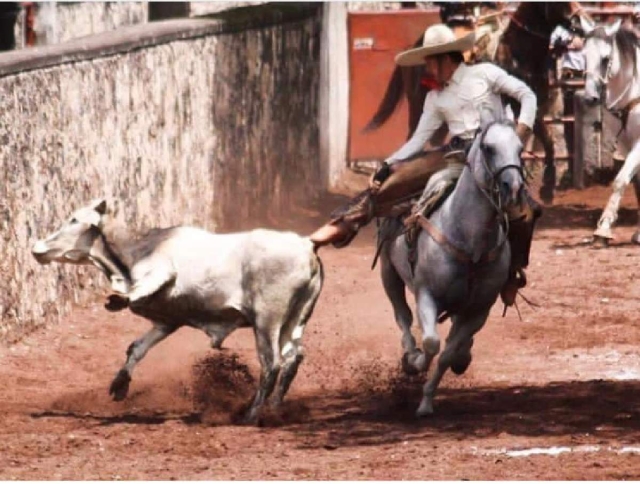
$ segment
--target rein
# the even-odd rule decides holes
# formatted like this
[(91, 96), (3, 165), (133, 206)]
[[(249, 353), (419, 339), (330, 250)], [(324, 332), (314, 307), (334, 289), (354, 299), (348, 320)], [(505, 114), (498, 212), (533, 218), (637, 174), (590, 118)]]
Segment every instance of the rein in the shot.
[(421, 214), (417, 214), (416, 219), (420, 226), (430, 235), (433, 240), (443, 247), (461, 263), (471, 265), (479, 265), (491, 262), (495, 260), (499, 254), (507, 239), (506, 235), (502, 237), (498, 244), (491, 250), (485, 253), (478, 261), (474, 261), (472, 257), (466, 252), (455, 245), (431, 222)]

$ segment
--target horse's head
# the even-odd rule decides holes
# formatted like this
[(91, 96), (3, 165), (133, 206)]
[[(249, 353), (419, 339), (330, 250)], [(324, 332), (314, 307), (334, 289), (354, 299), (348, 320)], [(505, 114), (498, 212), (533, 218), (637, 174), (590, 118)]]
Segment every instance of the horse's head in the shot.
[(480, 131), (469, 154), (469, 164), (476, 182), (482, 191), (489, 196), (498, 207), (503, 210), (522, 201), (524, 182), (521, 158), (523, 145), (516, 133), (514, 123), (484, 108), (481, 112), (481, 122)]
[(635, 66), (636, 62), (635, 51), (637, 40), (634, 33), (620, 28), (622, 20), (617, 20), (613, 25), (599, 26), (581, 16), (582, 28), (585, 34), (585, 41), (584, 50), (586, 65), (585, 100), (590, 103), (598, 103), (602, 98), (605, 89), (610, 79), (618, 74), (623, 66), (622, 58), (626, 58), (624, 64)]

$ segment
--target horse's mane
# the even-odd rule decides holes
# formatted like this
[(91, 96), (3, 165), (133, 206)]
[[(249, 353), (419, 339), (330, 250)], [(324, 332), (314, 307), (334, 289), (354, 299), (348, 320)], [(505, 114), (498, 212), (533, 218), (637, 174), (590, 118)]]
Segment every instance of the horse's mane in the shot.
[(634, 71), (637, 69), (638, 61), (636, 48), (640, 47), (639, 40), (634, 31), (622, 28), (617, 31), (615, 36), (615, 40), (622, 57), (628, 62), (632, 62), (634, 67)]
[(487, 133), (493, 126), (498, 125), (507, 126), (515, 129), (515, 124), (510, 119), (501, 116), (494, 111), (487, 108), (482, 108), (486, 112), (488, 111), (488, 117), (483, 126), (479, 130), (469, 151), (467, 159), (472, 163), (478, 155), (482, 156), (482, 152), (478, 153), (481, 145)]

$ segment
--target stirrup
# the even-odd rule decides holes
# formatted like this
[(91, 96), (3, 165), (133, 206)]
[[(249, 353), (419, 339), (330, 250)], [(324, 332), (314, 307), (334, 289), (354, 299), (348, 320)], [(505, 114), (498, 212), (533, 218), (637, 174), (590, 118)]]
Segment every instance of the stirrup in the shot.
[(527, 283), (527, 279), (523, 269), (519, 268), (510, 273), (508, 278), (501, 290), (500, 295), (505, 307), (503, 314), (503, 317), (506, 312), (506, 308), (514, 305), (519, 290), (525, 287)]

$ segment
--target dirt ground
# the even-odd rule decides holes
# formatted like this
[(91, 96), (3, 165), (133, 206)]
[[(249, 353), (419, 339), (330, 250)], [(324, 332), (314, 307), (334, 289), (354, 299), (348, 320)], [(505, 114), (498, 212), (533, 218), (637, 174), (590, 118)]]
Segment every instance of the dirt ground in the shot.
[[(267, 413), (260, 427), (234, 425), (239, 408), (249, 398), (258, 371), (251, 331), (241, 329), (228, 339), (222, 352), (209, 349), (206, 335), (185, 327), (152, 350), (135, 371), (128, 399), (112, 403), (106, 390), (122, 362), (129, 343), (148, 328), (147, 322), (128, 313), (107, 313), (102, 307), (101, 293), (90, 307), (77, 308), (60, 324), (50, 324), (13, 345), (0, 347), (0, 480), (136, 479), (161, 480), (229, 479), (554, 480), (640, 479), (640, 327), (637, 323), (640, 249), (628, 244), (636, 219), (632, 192), (625, 197), (616, 242), (607, 250), (593, 250), (586, 243), (610, 190), (604, 187), (558, 193), (554, 206), (547, 208), (535, 238), (526, 296), (541, 306), (535, 309), (520, 302), (522, 321), (513, 309), (503, 319), (501, 304), (496, 305), (485, 328), (476, 336), (471, 367), (464, 376), (446, 375), (436, 400), (435, 416), (420, 421), (414, 417), (425, 376), (405, 377), (400, 373), (400, 336), (376, 270), (370, 270), (374, 247), (374, 227), (365, 228), (350, 248), (321, 250), (326, 272), (326, 284), (305, 336), (307, 357), (280, 414)], [(308, 233), (342, 197), (324, 199), (325, 209), (299, 208), (275, 225)], [(440, 329), (444, 338), (449, 325), (445, 322)]]

